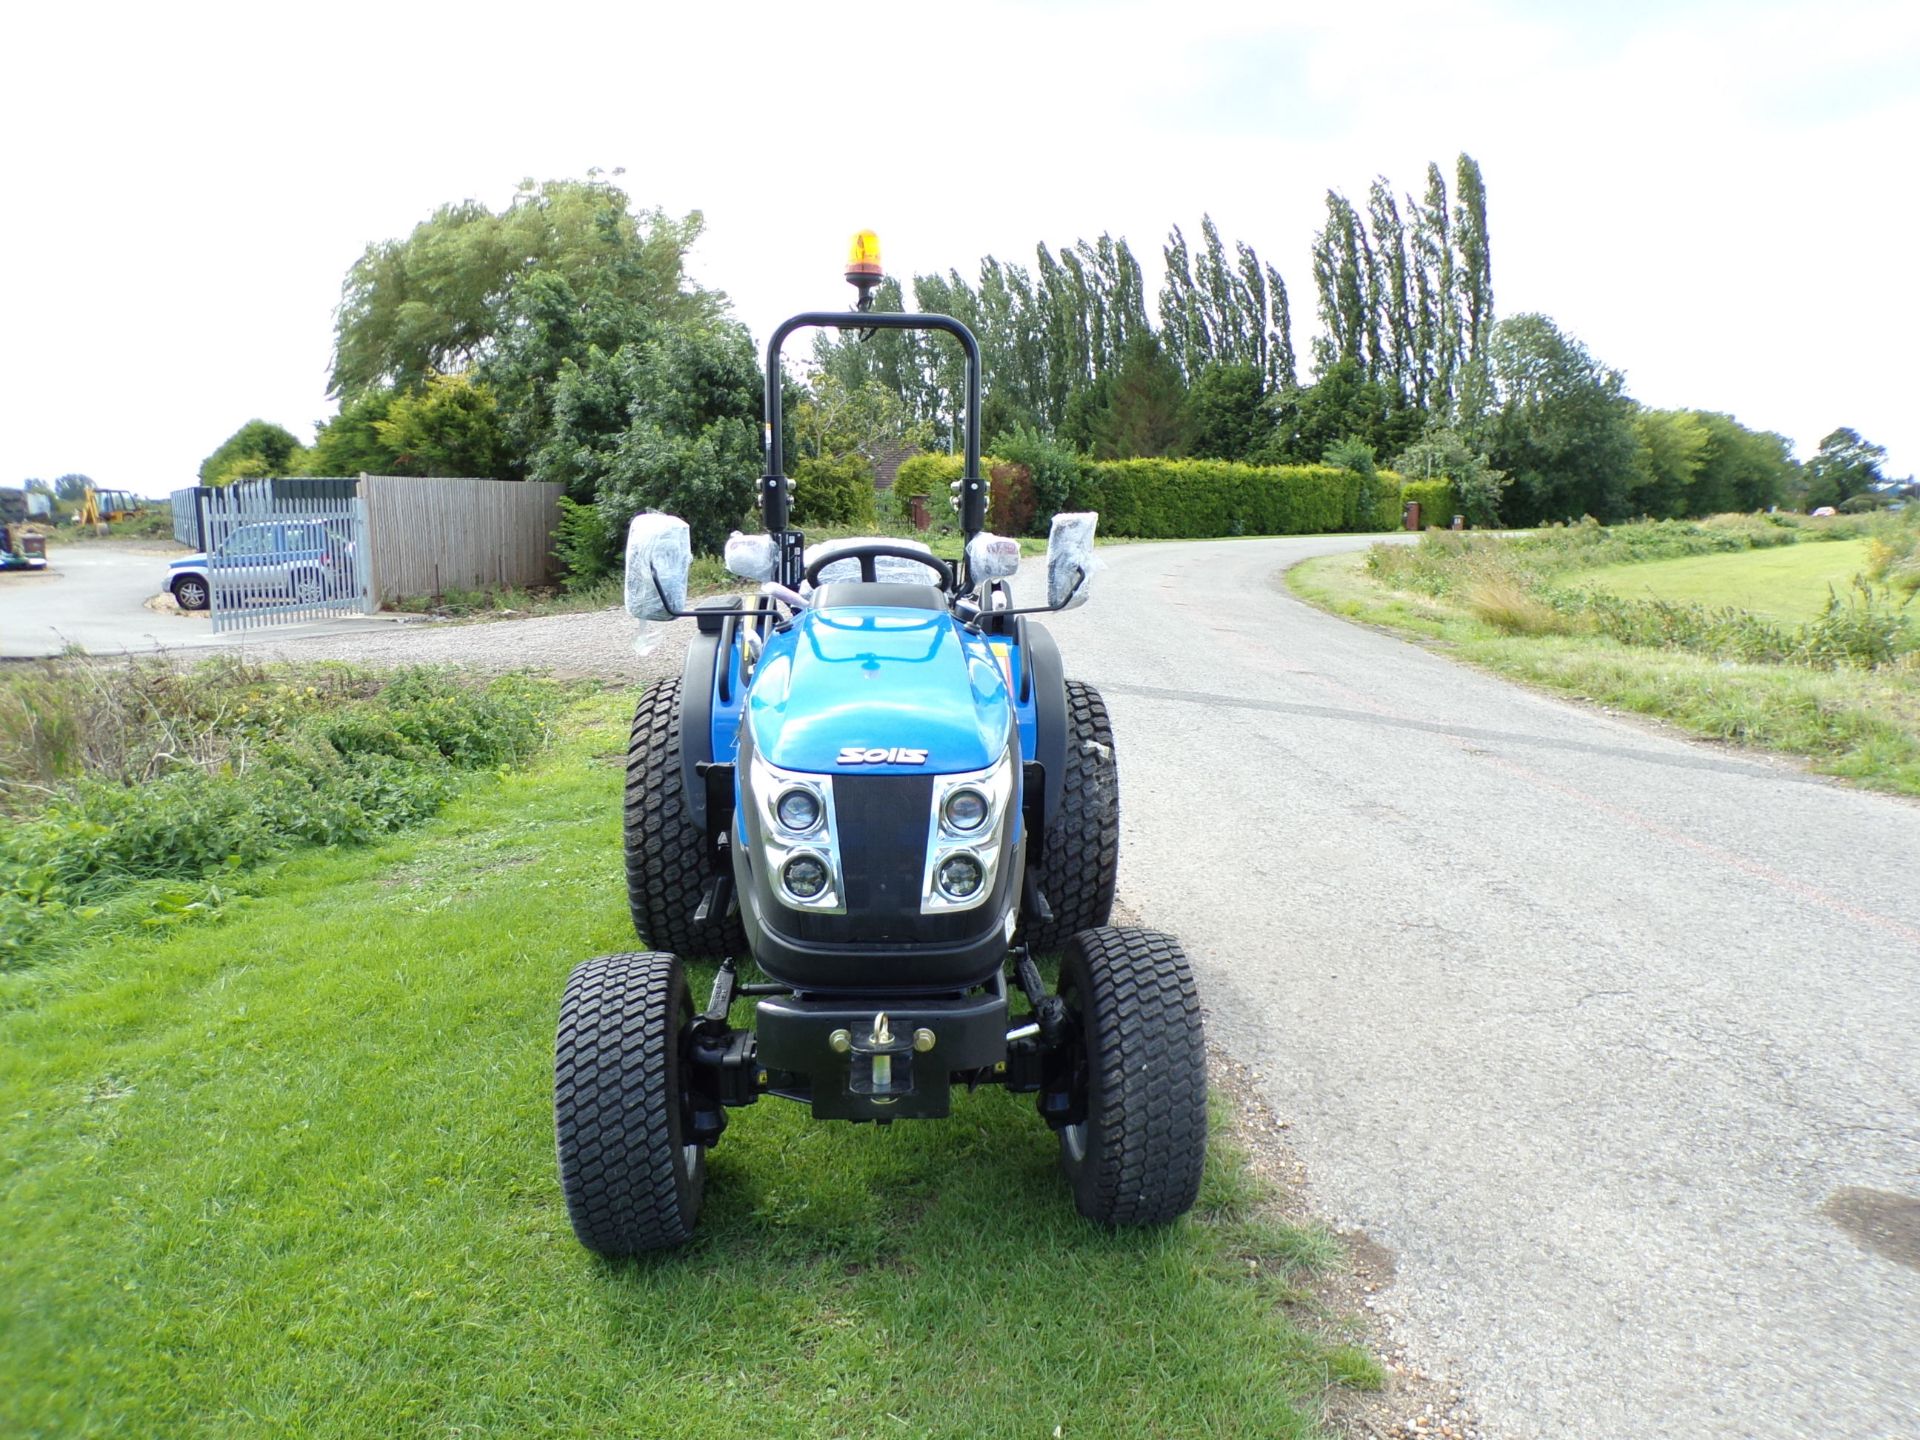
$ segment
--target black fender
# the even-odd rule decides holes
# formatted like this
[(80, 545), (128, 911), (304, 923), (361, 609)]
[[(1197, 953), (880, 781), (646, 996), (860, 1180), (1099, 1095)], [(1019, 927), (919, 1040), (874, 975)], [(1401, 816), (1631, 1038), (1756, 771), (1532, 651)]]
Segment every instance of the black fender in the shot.
[(1021, 678), (1023, 687), (1031, 685), (1036, 714), (1035, 761), (1041, 766), (1045, 782), (1038, 830), (1040, 834), (1060, 810), (1064, 789), (1069, 720), (1065, 689), (1064, 665), (1057, 642), (1045, 628), (1023, 616), (1016, 620), (1014, 635), (1022, 657)]
[(682, 796), (690, 818), (703, 834), (708, 833), (707, 787), (701, 767), (712, 762), (712, 720), (715, 691), (722, 667), (729, 667), (742, 612), (738, 595), (704, 599), (696, 608), (696, 632), (690, 641), (683, 667), (680, 720)]

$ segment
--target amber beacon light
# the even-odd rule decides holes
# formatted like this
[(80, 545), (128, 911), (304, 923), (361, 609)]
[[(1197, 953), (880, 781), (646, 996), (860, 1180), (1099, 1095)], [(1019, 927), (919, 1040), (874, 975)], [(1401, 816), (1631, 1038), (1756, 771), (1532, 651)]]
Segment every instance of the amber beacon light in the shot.
[(855, 234), (850, 243), (845, 279), (859, 290), (858, 308), (863, 311), (870, 309), (873, 289), (883, 280), (880, 244), (877, 234), (871, 230), (862, 230)]

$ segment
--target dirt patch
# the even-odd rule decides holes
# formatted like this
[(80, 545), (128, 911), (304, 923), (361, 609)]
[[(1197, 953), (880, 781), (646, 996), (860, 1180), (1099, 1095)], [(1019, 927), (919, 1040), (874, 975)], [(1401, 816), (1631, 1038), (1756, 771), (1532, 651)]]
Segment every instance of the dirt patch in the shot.
[(168, 615), (176, 619), (204, 622), (208, 620), (210, 612), (205, 610), (193, 611), (182, 610), (171, 593), (163, 592), (146, 599), (143, 607), (150, 611)]
[[(1382, 1390), (1371, 1393), (1330, 1386), (1323, 1399), (1322, 1423), (1348, 1440), (1404, 1440), (1408, 1437), (1442, 1437), (1446, 1440), (1483, 1440), (1480, 1424), (1455, 1381), (1420, 1368), (1393, 1337), (1378, 1312), (1378, 1295), (1396, 1281), (1393, 1253), (1360, 1231), (1337, 1233), (1346, 1264), (1333, 1267), (1307, 1284), (1316, 1306), (1333, 1324), (1358, 1324), (1361, 1333), (1353, 1338), (1380, 1361), (1388, 1379)], [(1286, 1140), (1286, 1124), (1265, 1105), (1253, 1071), (1214, 1048), (1209, 1051), (1210, 1080), (1232, 1099), (1229, 1137), (1245, 1152), (1255, 1172), (1270, 1184), (1275, 1214), (1288, 1223), (1309, 1227), (1319, 1221), (1303, 1204), (1306, 1167)]]

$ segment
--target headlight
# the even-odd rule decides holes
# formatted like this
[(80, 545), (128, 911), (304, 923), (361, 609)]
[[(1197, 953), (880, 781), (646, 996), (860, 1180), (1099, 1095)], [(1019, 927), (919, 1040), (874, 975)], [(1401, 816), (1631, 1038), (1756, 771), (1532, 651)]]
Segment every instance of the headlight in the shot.
[(780, 869), (781, 884), (790, 897), (804, 904), (818, 899), (828, 888), (831, 877), (830, 868), (825, 858), (812, 852), (802, 851), (790, 857)]
[(947, 797), (943, 809), (944, 816), (949, 827), (957, 831), (968, 833), (976, 832), (985, 824), (991, 813), (987, 799), (979, 790), (969, 787), (953, 790)]
[(1016, 753), (1011, 744), (996, 764), (980, 772), (936, 777), (928, 835), (928, 853), (923, 885), (921, 911), (925, 914), (971, 909), (982, 904), (993, 891), (1008, 829), (1013, 825)]
[(798, 834), (809, 834), (817, 828), (823, 813), (818, 795), (809, 788), (795, 787), (781, 794), (775, 806), (775, 813), (782, 827)]
[(814, 913), (841, 914), (845, 912), (841, 857), (834, 819), (832, 776), (786, 772), (753, 756), (743, 787), (757, 817), (755, 867), (764, 866), (782, 903)]
[(963, 851), (950, 854), (942, 860), (936, 871), (936, 883), (941, 893), (953, 900), (963, 900), (974, 896), (981, 888), (985, 875), (984, 865), (976, 855)]

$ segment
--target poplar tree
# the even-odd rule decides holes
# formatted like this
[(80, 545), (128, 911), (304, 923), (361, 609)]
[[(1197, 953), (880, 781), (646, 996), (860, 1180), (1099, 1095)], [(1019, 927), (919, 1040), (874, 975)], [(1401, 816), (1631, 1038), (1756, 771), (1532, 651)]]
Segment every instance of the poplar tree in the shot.
[(1404, 404), (1420, 404), (1422, 399), (1416, 373), (1414, 325), (1410, 306), (1408, 253), (1403, 223), (1396, 203), (1384, 177), (1376, 177), (1369, 194), (1369, 224), (1374, 241), (1375, 307), (1385, 350), (1385, 378), (1390, 378)]
[(1422, 379), (1419, 399), (1427, 412), (1444, 419), (1452, 415), (1460, 346), (1460, 320), (1446, 185), (1440, 166), (1430, 162), (1425, 199), (1416, 205), (1409, 196), (1409, 207), (1414, 217), (1414, 271), (1417, 291), (1416, 342)]
[(1377, 325), (1367, 300), (1367, 273), (1370, 256), (1358, 218), (1350, 202), (1335, 190), (1328, 190), (1326, 200), (1328, 214), (1325, 228), (1316, 234), (1313, 252), (1313, 269), (1318, 295), (1318, 308), (1324, 334), (1314, 340), (1315, 373), (1324, 373), (1341, 360), (1354, 359), (1371, 379), (1378, 349)]
[(1463, 152), (1457, 159), (1453, 237), (1459, 265), (1458, 283), (1462, 300), (1463, 319), (1461, 365), (1485, 364), (1484, 352), (1493, 324), (1494, 306), (1484, 184), (1477, 162)]
[(1286, 392), (1298, 388), (1296, 358), (1291, 336), (1291, 321), (1289, 296), (1283, 279), (1275, 268), (1269, 264), (1266, 268), (1269, 312), (1273, 339), (1270, 349), (1268, 371), (1269, 389), (1275, 392)]

